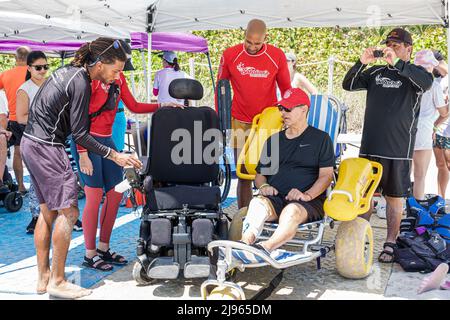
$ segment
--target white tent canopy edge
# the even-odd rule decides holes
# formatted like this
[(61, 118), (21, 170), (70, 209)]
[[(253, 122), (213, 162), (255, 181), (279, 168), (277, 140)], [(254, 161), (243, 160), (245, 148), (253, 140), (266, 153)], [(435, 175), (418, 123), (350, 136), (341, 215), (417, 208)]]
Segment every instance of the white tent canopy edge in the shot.
[[(17, 0), (0, 0), (0, 38), (5, 37), (45, 41), (46, 36), (53, 40), (89, 40), (96, 35), (103, 35), (126, 39), (131, 31), (164, 32), (176, 31), (234, 29), (239, 28), (244, 29), (250, 19), (255, 18), (263, 19), (269, 27), (372, 27), (410, 25), (441, 25), (447, 28), (447, 55), (450, 59), (450, 34), (448, 28), (449, 9), (447, 0), (337, 0), (331, 1), (319, 0), (315, 1), (305, 0), (181, 0), (177, 1), (163, 0), (135, 0), (124, 3), (123, 0), (43, 0), (39, 1)], [(151, 61), (149, 56), (147, 68), (147, 100), (151, 95)]]

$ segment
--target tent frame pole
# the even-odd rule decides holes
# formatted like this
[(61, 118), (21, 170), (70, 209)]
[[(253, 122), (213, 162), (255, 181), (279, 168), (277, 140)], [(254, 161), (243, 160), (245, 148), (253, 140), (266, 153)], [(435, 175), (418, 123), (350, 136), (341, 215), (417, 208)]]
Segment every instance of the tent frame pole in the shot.
[[(153, 87), (152, 82), (152, 52), (151, 48), (152, 38), (151, 32), (149, 32), (148, 34), (147, 63), (148, 61), (147, 74), (147, 103), (151, 103), (151, 95), (152, 97), (151, 88)], [(149, 113), (147, 116), (147, 157), (151, 156), (150, 155), (150, 135), (151, 121), (151, 117)]]
[(327, 94), (332, 96), (333, 92), (334, 72), (334, 70), (335, 58), (333, 55), (329, 57), (328, 62), (328, 89)]
[(215, 95), (216, 90), (215, 79), (214, 81), (214, 76), (212, 68), (212, 65), (210, 57), (209, 52), (204, 53), (206, 54), (208, 61), (209, 68), (212, 82), (213, 87), (213, 91)]
[[(142, 152), (140, 134), (140, 128), (138, 116), (136, 113), (134, 117), (135, 118), (136, 128), (136, 134), (137, 140), (135, 143), (135, 145), (138, 157), (140, 158), (142, 156)], [(136, 97), (136, 92), (135, 75), (134, 71), (131, 71), (130, 78), (131, 76), (131, 87), (133, 96)], [(136, 145), (137, 143), (137, 147)]]

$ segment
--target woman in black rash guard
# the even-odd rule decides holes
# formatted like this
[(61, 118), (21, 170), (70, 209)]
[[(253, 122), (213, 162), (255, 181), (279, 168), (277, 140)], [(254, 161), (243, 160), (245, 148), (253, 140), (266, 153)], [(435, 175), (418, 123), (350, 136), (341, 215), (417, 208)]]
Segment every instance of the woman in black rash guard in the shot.
[[(397, 28), (389, 33), (385, 42), (386, 46), (382, 51), (382, 57), (375, 57), (374, 52), (375, 48), (366, 49), (358, 61), (348, 72), (343, 81), (343, 89), (351, 91), (367, 90), (366, 106), (360, 153), (360, 156), (381, 163), (383, 167), (383, 174), (380, 185), (387, 202), (387, 223), (388, 231), (383, 250), (378, 259), (381, 263), (392, 263), (394, 259), (393, 253), (403, 211), (402, 198), (409, 196), (411, 187), (410, 174), (417, 127), (417, 122), (422, 94), (432, 86), (433, 76), (423, 68), (410, 63), (412, 48), (412, 37), (405, 29)], [(388, 64), (382, 65), (376, 65), (364, 71), (368, 63), (376, 62), (378, 58), (383, 60)], [(365, 217), (369, 220), (372, 207)]]
[[(71, 133), (76, 143), (89, 150), (111, 160), (121, 166), (141, 166), (140, 161), (134, 157), (119, 153), (97, 142), (89, 133), (89, 119), (88, 110), (91, 91), (90, 80), (99, 80), (106, 84), (114, 82), (122, 71), (127, 57), (119, 41), (107, 38), (100, 38), (90, 43), (87, 43), (78, 50), (72, 64), (61, 68), (54, 72), (41, 87), (32, 104), (22, 142), (21, 154), (28, 169), (35, 188), (41, 211), (35, 230), (35, 243), (37, 255), (38, 273), (37, 293), (42, 294), (47, 292), (52, 296), (71, 299), (79, 298), (91, 294), (90, 290), (84, 289), (65, 280), (64, 275), (65, 263), (71, 238), (72, 227), (79, 215), (77, 203), (77, 183), (65, 150), (65, 140)], [(51, 239), (53, 243), (52, 267), (50, 272), (49, 255)]]

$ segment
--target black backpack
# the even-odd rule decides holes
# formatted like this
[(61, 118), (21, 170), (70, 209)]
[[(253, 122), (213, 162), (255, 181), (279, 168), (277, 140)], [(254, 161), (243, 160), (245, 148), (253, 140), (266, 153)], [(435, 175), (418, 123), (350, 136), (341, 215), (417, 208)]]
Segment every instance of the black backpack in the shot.
[(445, 263), (450, 264), (450, 247), (448, 248), (445, 240), (437, 233), (423, 229), (421, 235), (417, 231), (400, 233), (401, 234), (397, 239), (397, 247), (394, 251), (395, 262), (399, 263), (405, 272), (419, 272), (426, 273), (434, 271), (441, 263)]

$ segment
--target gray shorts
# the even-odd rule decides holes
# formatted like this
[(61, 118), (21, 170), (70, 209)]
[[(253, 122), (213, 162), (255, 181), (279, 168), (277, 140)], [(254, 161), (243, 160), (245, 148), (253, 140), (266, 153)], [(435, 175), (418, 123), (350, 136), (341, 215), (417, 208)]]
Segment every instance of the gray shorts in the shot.
[(58, 210), (65, 209), (78, 205), (78, 190), (77, 179), (71, 167), (70, 162), (63, 146), (54, 146), (38, 142), (24, 135), (21, 142), (21, 152), (22, 158), (30, 173), (31, 180), (34, 185), (37, 198), (40, 204), (46, 204), (49, 210)]

